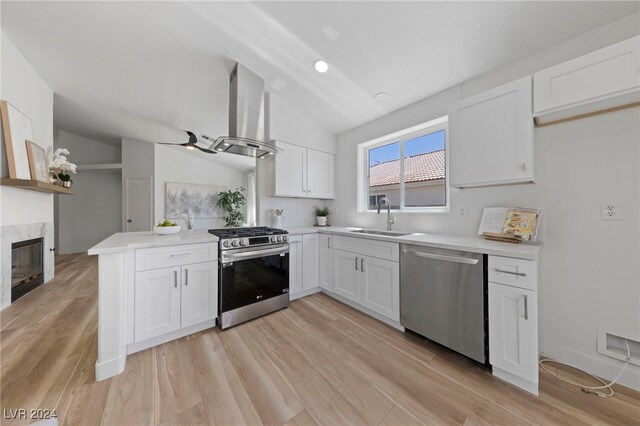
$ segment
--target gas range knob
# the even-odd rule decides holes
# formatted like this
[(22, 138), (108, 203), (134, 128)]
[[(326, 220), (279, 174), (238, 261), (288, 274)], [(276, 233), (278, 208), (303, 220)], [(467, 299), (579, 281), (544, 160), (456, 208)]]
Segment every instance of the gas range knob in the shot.
[(237, 240), (233, 240), (231, 244), (233, 248), (234, 247), (238, 247), (238, 242)]
[(288, 240), (288, 238), (285, 234), (282, 238), (283, 243), (284, 242), (287, 242)]
[(275, 236), (271, 236), (270, 239), (271, 242), (277, 242), (277, 238)]
[(283, 240), (284, 239), (280, 236), (278, 236), (277, 239), (278, 242), (282, 242)]
[(240, 240), (240, 246), (246, 246), (246, 241), (244, 240)]
[(227, 248), (230, 246), (230, 242), (228, 240), (223, 242), (223, 246)]

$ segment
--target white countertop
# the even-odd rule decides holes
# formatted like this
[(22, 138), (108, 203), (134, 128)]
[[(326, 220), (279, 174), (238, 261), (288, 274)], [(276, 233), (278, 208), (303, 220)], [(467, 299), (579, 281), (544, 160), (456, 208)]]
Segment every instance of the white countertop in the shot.
[(191, 244), (217, 242), (219, 238), (211, 234), (206, 230), (184, 230), (176, 234), (168, 235), (158, 235), (151, 231), (141, 232), (136, 232), (116, 233), (102, 241), (88, 250), (88, 255), (98, 255), (102, 254), (123, 252), (130, 249)]
[(536, 260), (542, 247), (542, 243), (531, 243), (513, 244), (486, 240), (478, 236), (469, 237), (435, 234), (415, 233), (399, 237), (378, 235), (368, 235), (351, 232), (363, 228), (351, 227), (318, 227), (309, 226), (305, 227), (299, 227), (285, 228), (292, 235), (315, 233), (324, 233), (392, 242), (406, 244), (411, 244), (480, 253), (530, 260)]

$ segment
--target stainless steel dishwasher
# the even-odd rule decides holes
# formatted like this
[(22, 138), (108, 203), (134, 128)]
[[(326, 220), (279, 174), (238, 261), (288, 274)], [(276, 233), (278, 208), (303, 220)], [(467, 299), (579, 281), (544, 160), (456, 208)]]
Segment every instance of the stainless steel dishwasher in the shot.
[(401, 248), (400, 269), (400, 322), (406, 328), (483, 364), (488, 364), (487, 312), (486, 301), (487, 284), (486, 255), (474, 253), (403, 244)]

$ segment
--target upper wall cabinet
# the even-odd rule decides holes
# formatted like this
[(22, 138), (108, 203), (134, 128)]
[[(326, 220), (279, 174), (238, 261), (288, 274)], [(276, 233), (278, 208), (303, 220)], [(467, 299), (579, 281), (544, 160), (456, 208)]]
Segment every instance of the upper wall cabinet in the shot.
[(597, 112), (603, 112), (635, 104), (640, 101), (640, 35), (552, 67), (534, 74), (534, 113), (537, 125), (546, 125)]
[(275, 196), (298, 197), (322, 199), (333, 199), (335, 195), (335, 155), (278, 141), (278, 146), (284, 150), (275, 156)]
[(529, 182), (534, 181), (533, 164), (533, 133), (531, 77), (529, 76), (462, 100), (452, 105), (449, 115), (449, 146), (450, 186), (459, 188)]

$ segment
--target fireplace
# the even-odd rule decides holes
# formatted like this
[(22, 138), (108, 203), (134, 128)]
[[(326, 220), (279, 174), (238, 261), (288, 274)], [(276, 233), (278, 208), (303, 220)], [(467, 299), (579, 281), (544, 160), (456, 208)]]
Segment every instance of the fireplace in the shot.
[(34, 289), (44, 282), (43, 265), (43, 238), (38, 238), (16, 242), (11, 244), (11, 303)]

